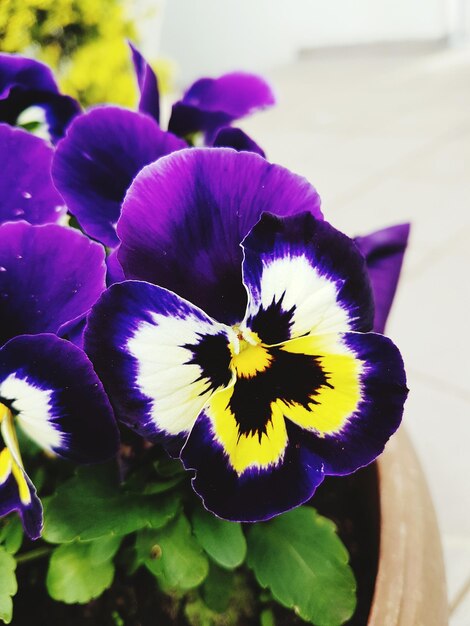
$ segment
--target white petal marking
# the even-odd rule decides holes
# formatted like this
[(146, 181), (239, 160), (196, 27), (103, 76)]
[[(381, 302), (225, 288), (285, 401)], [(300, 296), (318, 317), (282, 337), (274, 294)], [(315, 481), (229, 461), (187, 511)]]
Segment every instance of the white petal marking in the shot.
[(350, 322), (348, 312), (342, 308), (337, 299), (338, 286), (333, 281), (322, 275), (315, 269), (304, 255), (266, 261), (264, 265), (260, 285), (261, 297), (259, 302), (250, 302), (248, 316), (255, 315), (260, 306), (266, 309), (273, 301), (278, 302), (282, 299), (282, 309), (288, 311), (294, 308), (291, 331), (294, 338), (308, 333), (317, 334), (335, 332), (344, 332), (350, 330)]
[(0, 396), (10, 401), (12, 407), (18, 414), (16, 419), (25, 433), (42, 448), (51, 451), (55, 448), (60, 448), (62, 444), (62, 434), (54, 425), (51, 420), (53, 415), (52, 408), (50, 403), (52, 391), (39, 388), (26, 378), (20, 378), (11, 373), (0, 385)]
[(176, 318), (152, 313), (153, 323), (142, 322), (127, 344), (127, 349), (139, 364), (136, 384), (141, 392), (151, 400), (151, 417), (157, 427), (170, 435), (176, 435), (190, 431), (197, 417), (213, 391), (208, 390), (207, 380), (198, 380), (203, 372), (197, 364), (188, 363), (193, 357), (192, 351), (181, 346), (198, 344), (204, 335), (213, 335), (229, 331), (223, 325), (201, 321), (197, 316), (188, 316), (184, 318)]

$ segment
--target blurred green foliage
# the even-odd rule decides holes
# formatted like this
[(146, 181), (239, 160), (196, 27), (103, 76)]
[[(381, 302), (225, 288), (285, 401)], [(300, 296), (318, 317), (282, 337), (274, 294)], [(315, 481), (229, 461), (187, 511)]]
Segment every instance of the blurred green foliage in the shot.
[[(133, 107), (137, 98), (137, 88), (131, 65), (130, 56), (126, 38), (137, 42), (135, 27), (130, 17), (129, 5), (123, 0), (0, 0), (0, 50), (4, 52), (19, 52), (45, 62), (53, 68), (63, 91), (77, 98), (84, 106), (102, 102), (110, 102)], [(164, 89), (168, 78), (168, 65), (163, 63), (157, 69)]]

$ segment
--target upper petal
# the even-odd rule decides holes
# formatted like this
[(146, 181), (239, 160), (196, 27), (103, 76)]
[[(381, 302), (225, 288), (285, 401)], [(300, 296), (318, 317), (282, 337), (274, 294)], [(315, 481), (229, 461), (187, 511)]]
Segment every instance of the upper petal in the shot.
[(79, 117), (71, 125), (66, 136), (58, 145), (53, 161), (52, 174), (55, 185), (65, 200), (69, 209), (77, 218), (86, 233), (113, 248), (119, 242), (115, 229), (125, 194), (134, 177), (146, 165), (173, 151), (186, 147), (186, 143), (172, 134), (162, 131), (154, 120), (146, 115), (111, 106), (98, 107)]
[(353, 241), (326, 222), (315, 219), (309, 212), (280, 219), (265, 213), (243, 242), (244, 257), (243, 268), (243, 278), (249, 294), (249, 300), (245, 323), (251, 329), (267, 344), (275, 344), (310, 333), (315, 334), (353, 330), (367, 331), (372, 328), (373, 308), (371, 288), (364, 260)]
[(56, 225), (33, 226), (24, 222), (17, 222), (0, 225), (0, 296), (1, 306), (0, 345), (16, 335), (27, 333), (57, 332), (66, 324), (83, 317), (105, 287), (106, 268), (103, 247), (90, 240), (76, 230)]
[(230, 329), (213, 321), (201, 310), (168, 291), (144, 282), (129, 281), (112, 285), (102, 296), (90, 313), (85, 334), (85, 347), (109, 393), (119, 418), (146, 437), (163, 440), (185, 439), (202, 408), (214, 391), (229, 384), (232, 376), (229, 366), (231, 356), (228, 346)]
[(245, 133), (241, 129), (232, 127), (223, 127), (217, 132), (212, 145), (215, 147), (225, 147), (232, 148), (238, 151), (247, 151), (256, 153), (265, 158), (265, 154), (262, 148), (257, 144)]
[(199, 131), (210, 133), (234, 120), (245, 116), (257, 110), (265, 108), (275, 103), (275, 97), (269, 84), (261, 77), (253, 74), (242, 72), (232, 72), (217, 78), (201, 78), (188, 88), (182, 99), (173, 106), (172, 113), (169, 124), (169, 130), (180, 136), (184, 136)]
[(140, 93), (140, 98), (138, 108), (140, 112), (150, 114), (158, 123), (160, 116), (159, 91), (157, 77), (149, 64), (136, 47), (130, 42), (128, 42), (131, 50), (134, 67)]
[(374, 328), (375, 332), (383, 332), (394, 298), (408, 241), (410, 229), (410, 223), (405, 223), (377, 231), (365, 236), (355, 238), (355, 242), (365, 257), (373, 291), (375, 307)]
[(145, 168), (136, 178), (127, 194), (118, 226), (118, 233), (122, 243), (117, 255), (127, 277), (145, 280), (170, 289), (199, 306), (213, 317), (226, 323), (239, 322), (243, 317), (246, 304), (246, 294), (241, 277), (242, 250), (239, 244), (266, 209), (282, 217), (306, 210), (321, 219), (320, 199), (315, 189), (304, 179), (279, 166), (268, 163), (258, 155), (221, 148), (194, 148), (175, 153)]
[(39, 224), (56, 222), (66, 213), (66, 208), (62, 199), (53, 184), (50, 171), (53, 153), (52, 148), (42, 139), (20, 129), (16, 129), (4, 124), (0, 124), (0, 165), (2, 172), (0, 179), (0, 223), (10, 221), (25, 220), (33, 224)]
[(19, 114), (28, 107), (36, 105), (44, 109), (51, 137), (56, 140), (62, 137), (69, 122), (81, 111), (78, 103), (70, 97), (60, 94), (58, 88), (51, 71), (47, 66), (35, 60), (17, 55), (2, 53), (0, 57), (0, 120), (12, 125), (16, 123)]
[(72, 344), (53, 335), (43, 334), (35, 336), (24, 335), (13, 339), (0, 349), (0, 402), (12, 410), (17, 423), (30, 438), (43, 448), (75, 461), (87, 463), (106, 460), (118, 451), (118, 434), (111, 407), (102, 386), (89, 360), (83, 351)]

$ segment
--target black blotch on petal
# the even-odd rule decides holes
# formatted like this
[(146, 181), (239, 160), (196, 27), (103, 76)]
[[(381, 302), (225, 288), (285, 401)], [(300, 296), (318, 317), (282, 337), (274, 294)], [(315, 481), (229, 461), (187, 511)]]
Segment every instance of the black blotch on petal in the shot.
[(290, 331), (292, 324), (292, 320), (295, 310), (295, 306), (288, 310), (284, 310), (282, 306), (285, 293), (278, 301), (273, 300), (267, 308), (260, 307), (259, 311), (252, 317), (248, 319), (248, 327), (252, 330), (257, 333), (263, 343), (267, 345), (277, 344), (290, 339)]
[(269, 351), (273, 358), (270, 367), (251, 378), (239, 378), (235, 384), (234, 391), (229, 403), (229, 409), (233, 414), (238, 425), (240, 436), (244, 434), (257, 434), (260, 440), (271, 419), (271, 403), (278, 399), (282, 400), (287, 404), (298, 404), (308, 409), (310, 403), (315, 403), (315, 397), (322, 386), (332, 387), (328, 380), (328, 374), (321, 368), (318, 357), (287, 352), (273, 346)]
[(198, 365), (201, 369), (201, 374), (198, 380), (207, 380), (207, 387), (204, 391), (214, 391), (221, 387), (227, 386), (230, 381), (232, 376), (230, 366), (231, 356), (226, 335), (222, 333), (214, 335), (201, 335), (200, 341), (195, 344), (185, 344), (182, 347), (192, 351), (193, 357), (186, 363)]

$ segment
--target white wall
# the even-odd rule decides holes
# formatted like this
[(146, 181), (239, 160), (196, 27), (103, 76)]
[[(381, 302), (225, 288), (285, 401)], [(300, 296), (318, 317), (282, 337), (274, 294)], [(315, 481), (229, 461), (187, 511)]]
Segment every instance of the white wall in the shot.
[(236, 68), (260, 71), (290, 61), (301, 49), (327, 46), (407, 40), (432, 40), (448, 36), (452, 14), (459, 14), (461, 2), (469, 4), (470, 0), (166, 0), (164, 11), (160, 45), (160, 53), (175, 59), (181, 70), (181, 78), (184, 83), (202, 74), (213, 75)]

